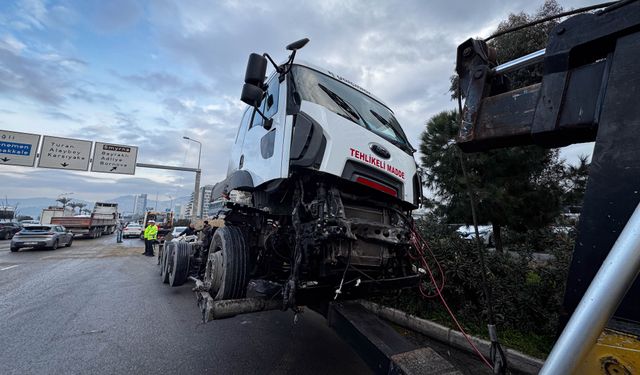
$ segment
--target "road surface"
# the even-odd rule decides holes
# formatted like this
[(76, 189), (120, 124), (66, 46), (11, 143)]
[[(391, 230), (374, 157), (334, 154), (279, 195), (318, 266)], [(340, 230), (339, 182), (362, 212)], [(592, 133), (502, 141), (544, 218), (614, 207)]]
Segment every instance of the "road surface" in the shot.
[(292, 313), (276, 311), (241, 316), (205, 324), (200, 323), (201, 316), (189, 284), (175, 289), (161, 283), (155, 258), (141, 256), (143, 249), (141, 240), (130, 239), (119, 245), (115, 245), (115, 235), (92, 240), (75, 240), (72, 247), (55, 250), (22, 250), (16, 254), (9, 251), (9, 241), (0, 241), (0, 374), (143, 374), (147, 373), (264, 374), (369, 374), (369, 370), (353, 350), (332, 331), (321, 316), (307, 310), (294, 325)]

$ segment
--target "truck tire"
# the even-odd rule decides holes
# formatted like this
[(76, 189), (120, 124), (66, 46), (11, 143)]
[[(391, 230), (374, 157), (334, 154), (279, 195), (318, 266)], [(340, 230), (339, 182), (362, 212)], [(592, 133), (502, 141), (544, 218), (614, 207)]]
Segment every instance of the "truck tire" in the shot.
[(174, 256), (168, 261), (173, 263), (169, 273), (169, 284), (173, 287), (182, 285), (187, 280), (189, 268), (189, 260), (191, 252), (191, 244), (183, 242), (179, 242), (175, 248), (172, 255)]
[(210, 287), (210, 293), (215, 300), (233, 299), (244, 298), (246, 295), (246, 291), (249, 279), (249, 255), (244, 236), (242, 232), (238, 227), (230, 226), (225, 226), (217, 229), (214, 234), (210, 248), (205, 273), (205, 281)]
[(160, 264), (161, 272), (161, 276), (162, 282), (166, 284), (169, 283), (169, 267), (170, 269), (169, 259), (172, 259), (172, 254), (175, 248), (175, 243), (171, 243), (165, 246), (162, 253), (161, 266)]

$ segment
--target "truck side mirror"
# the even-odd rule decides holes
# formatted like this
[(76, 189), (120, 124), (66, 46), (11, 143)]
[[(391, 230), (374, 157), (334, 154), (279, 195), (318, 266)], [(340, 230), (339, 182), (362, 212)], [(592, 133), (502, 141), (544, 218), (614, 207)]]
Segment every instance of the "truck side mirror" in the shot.
[(288, 45), (286, 47), (287, 50), (294, 51), (298, 50), (304, 47), (309, 41), (309, 39), (308, 38), (304, 38), (300, 40), (299, 40)]
[(264, 91), (259, 87), (249, 83), (244, 83), (241, 96), (241, 101), (253, 107), (259, 107), (262, 101), (264, 95)]
[(251, 53), (249, 57), (245, 75), (245, 83), (256, 86), (261, 88), (264, 82), (266, 72), (267, 64), (267, 59), (263, 56), (255, 53)]
[(264, 93), (263, 88), (267, 65), (267, 60), (264, 56), (254, 53), (249, 56), (245, 76), (245, 83), (242, 90), (241, 99), (244, 103), (257, 108), (261, 104)]

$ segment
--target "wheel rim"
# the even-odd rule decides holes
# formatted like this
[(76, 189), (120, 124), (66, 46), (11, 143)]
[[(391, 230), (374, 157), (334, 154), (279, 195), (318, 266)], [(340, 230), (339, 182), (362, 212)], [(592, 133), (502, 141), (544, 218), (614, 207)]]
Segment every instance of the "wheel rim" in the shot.
[(214, 297), (222, 293), (222, 289), (223, 281), (225, 272), (224, 265), (224, 260), (222, 250), (216, 247), (215, 252), (209, 254), (209, 255), (205, 272), (205, 279), (207, 283), (208, 281), (210, 294)]

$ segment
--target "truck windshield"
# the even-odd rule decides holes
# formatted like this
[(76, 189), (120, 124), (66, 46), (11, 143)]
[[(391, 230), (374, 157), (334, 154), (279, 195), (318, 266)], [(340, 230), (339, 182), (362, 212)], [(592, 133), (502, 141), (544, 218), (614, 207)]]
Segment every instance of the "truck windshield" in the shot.
[(318, 104), (343, 117), (373, 132), (389, 141), (405, 151), (411, 153), (412, 149), (406, 137), (394, 115), (389, 109), (371, 97), (332, 77), (306, 67), (294, 65), (292, 69), (293, 85), (292, 90), (296, 90), (302, 99)]

